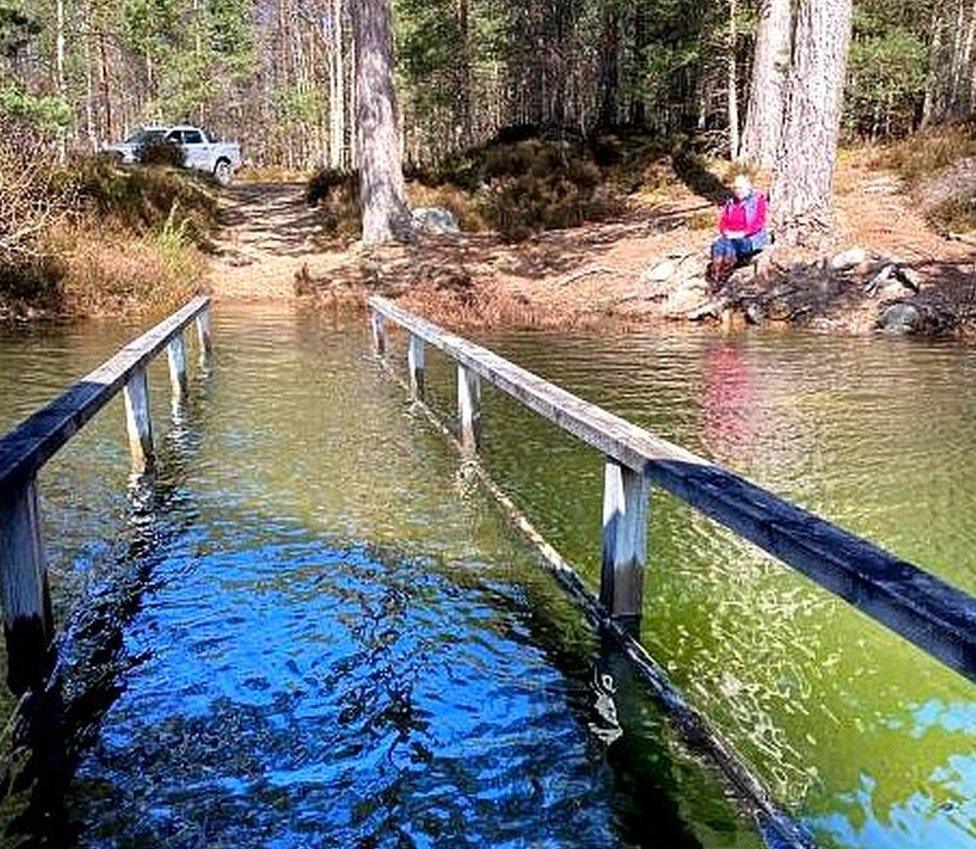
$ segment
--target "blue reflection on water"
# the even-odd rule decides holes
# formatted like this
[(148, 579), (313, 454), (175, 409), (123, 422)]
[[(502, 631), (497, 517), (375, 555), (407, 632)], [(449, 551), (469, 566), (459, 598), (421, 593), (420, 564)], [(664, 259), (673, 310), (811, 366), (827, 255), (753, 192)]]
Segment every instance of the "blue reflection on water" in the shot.
[[(809, 819), (809, 827), (845, 847), (869, 847), (873, 849), (948, 849), (971, 845), (976, 835), (976, 754), (957, 754), (948, 755), (945, 762), (931, 771), (928, 781), (933, 793), (917, 791), (898, 804), (888, 805), (886, 811), (878, 811), (878, 780), (862, 773), (859, 788), (838, 796), (838, 811)], [(927, 733), (936, 729), (952, 734), (971, 735), (976, 728), (976, 705), (964, 702), (947, 703), (938, 699), (931, 699), (910, 710), (906, 720), (891, 717), (885, 726), (892, 729), (907, 729), (912, 738), (922, 741)], [(842, 813), (844, 809), (853, 810), (851, 814)]]
[[(612, 782), (601, 753), (571, 711), (572, 684), (555, 670), (521, 623), (516, 589), (493, 579), (483, 583), (472, 566), (380, 557), (361, 546), (339, 550), (308, 544), (277, 544), (201, 558), (186, 553), (166, 559), (156, 571), (161, 583), (126, 633), (124, 653), (143, 660), (127, 677), (125, 689), (105, 719), (92, 754), (82, 763), (76, 783), (76, 815), (88, 823), (91, 846), (118, 845), (120, 838), (190, 846), (219, 837), (220, 844), (280, 847), (380, 845), (520, 845), (532, 834), (532, 846), (614, 844), (612, 808), (605, 804)], [(448, 573), (469, 570), (465, 588)]]

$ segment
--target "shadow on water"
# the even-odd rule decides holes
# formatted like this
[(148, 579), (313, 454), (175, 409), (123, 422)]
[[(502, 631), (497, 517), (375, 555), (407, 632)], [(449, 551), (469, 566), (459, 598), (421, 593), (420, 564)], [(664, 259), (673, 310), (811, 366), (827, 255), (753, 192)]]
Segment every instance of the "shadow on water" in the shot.
[[(140, 660), (124, 656), (125, 629), (141, 610), (145, 594), (152, 589), (154, 568), (166, 557), (167, 544), (183, 535), (194, 522), (194, 513), (186, 509), (185, 483), (202, 434), (193, 427), (193, 415), (201, 401), (196, 395), (185, 405), (172, 407), (172, 427), (157, 450), (157, 472), (129, 475), (128, 510), (115, 554), (74, 610), (50, 649), (48, 661), (49, 678), (42, 690), (28, 692), (12, 720), (11, 746), (0, 785), (0, 803), (17, 812), (3, 824), (5, 836), (20, 846), (68, 846), (79, 836), (66, 805), (67, 793), (80, 760), (97, 735), (100, 722), (122, 691), (124, 674)], [(179, 512), (172, 509), (177, 500), (185, 503)]]

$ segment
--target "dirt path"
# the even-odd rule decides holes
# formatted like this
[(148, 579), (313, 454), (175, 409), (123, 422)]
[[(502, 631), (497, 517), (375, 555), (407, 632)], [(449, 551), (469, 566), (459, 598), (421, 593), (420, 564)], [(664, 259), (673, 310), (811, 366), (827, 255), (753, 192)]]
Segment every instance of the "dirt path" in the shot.
[(210, 268), (210, 282), (213, 294), (218, 298), (259, 299), (289, 299), (295, 296), (294, 279), (306, 269), (306, 273), (324, 276), (337, 264), (338, 258), (321, 250), (313, 241), (320, 228), (315, 211), (304, 203), (304, 183), (246, 183), (229, 187), (222, 198), (220, 214), (222, 229), (216, 241), (217, 251)]
[[(909, 293), (890, 286), (882, 293), (865, 294), (866, 281), (876, 273), (877, 258), (850, 274), (822, 276), (818, 254), (775, 248), (776, 273), (756, 279), (748, 269), (738, 275), (719, 308), (708, 310), (712, 297), (701, 279), (713, 233), (713, 208), (707, 199), (678, 183), (669, 202), (653, 207), (634, 205), (621, 219), (543, 234), (513, 246), (491, 233), (421, 238), (418, 244), (365, 251), (355, 245), (346, 250), (329, 250), (317, 243), (318, 213), (305, 205), (301, 183), (254, 183), (231, 187), (223, 198), (223, 225), (210, 275), (213, 293), (219, 298), (282, 300), (310, 294), (326, 300), (360, 300), (364, 292), (375, 291), (403, 298), (404, 305), (456, 327), (476, 325), (566, 326), (614, 317), (634, 321), (688, 317), (718, 319), (730, 309), (752, 317), (747, 305), (761, 302), (763, 315), (783, 315), (826, 330), (865, 332), (872, 329), (886, 303), (904, 299)], [(933, 230), (894, 176), (847, 162), (839, 170), (835, 211), (838, 225), (828, 253), (858, 244), (872, 257), (891, 257), (920, 274), (925, 283), (918, 297), (939, 322), (965, 312), (976, 322), (972, 270), (973, 248), (947, 240)], [(660, 281), (647, 272), (662, 262), (674, 270)]]

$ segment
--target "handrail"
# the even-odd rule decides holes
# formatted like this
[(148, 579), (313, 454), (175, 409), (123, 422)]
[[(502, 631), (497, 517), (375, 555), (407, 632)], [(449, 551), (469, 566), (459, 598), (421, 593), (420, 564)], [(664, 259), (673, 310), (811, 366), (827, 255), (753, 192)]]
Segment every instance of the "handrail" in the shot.
[(8, 657), (7, 681), (16, 695), (41, 686), (49, 668), (48, 645), (54, 631), (35, 475), (55, 453), (119, 392), (123, 392), (133, 471), (140, 474), (150, 469), (155, 461), (146, 367), (166, 346), (174, 410), (178, 411), (187, 393), (187, 366), (183, 330), (196, 320), (203, 362), (209, 358), (212, 346), (209, 297), (197, 297), (131, 343), (0, 439), (0, 596)]
[(63, 394), (29, 417), (0, 439), (0, 489), (5, 489), (35, 473), (89, 420), (118, 392), (136, 370), (145, 366), (181, 331), (209, 307), (210, 299), (202, 296), (196, 298), (148, 331), (129, 343), (110, 359), (73, 385)]
[[(383, 335), (382, 316), (455, 359), (463, 369), (476, 374), (641, 478), (651, 481), (779, 559), (970, 680), (976, 682), (976, 599), (916, 566), (717, 465), (656, 436), (595, 405), (585, 401), (480, 346), (448, 332), (380, 297), (371, 297), (368, 303), (374, 314), (374, 334)], [(601, 598), (613, 614), (640, 614), (640, 582), (631, 576), (628, 591), (633, 598), (621, 600), (607, 567), (620, 562), (608, 553), (607, 524), (611, 472), (608, 464), (608, 492), (605, 496), (604, 571)], [(626, 507), (609, 513), (616, 524), (609, 540), (618, 545), (628, 511), (628, 481), (614, 480), (616, 499)], [(643, 551), (630, 557), (630, 572), (643, 565)], [(638, 507), (647, 496), (634, 489), (633, 501)], [(640, 525), (641, 509), (631, 510)]]

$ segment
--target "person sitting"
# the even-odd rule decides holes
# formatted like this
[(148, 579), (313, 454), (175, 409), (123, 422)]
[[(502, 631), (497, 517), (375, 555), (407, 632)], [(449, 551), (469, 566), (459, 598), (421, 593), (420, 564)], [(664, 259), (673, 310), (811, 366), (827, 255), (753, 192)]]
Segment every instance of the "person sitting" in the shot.
[(733, 186), (734, 197), (726, 203), (720, 216), (718, 226), (720, 237), (712, 246), (710, 263), (706, 276), (710, 283), (725, 283), (739, 264), (769, 246), (770, 238), (767, 229), (767, 199), (762, 193), (756, 191), (747, 175), (741, 174), (735, 178)]

